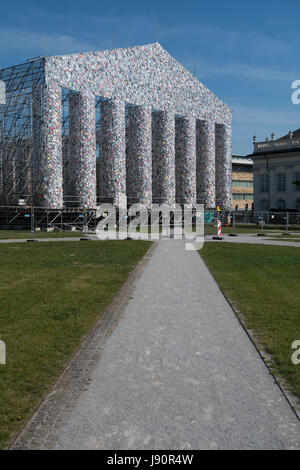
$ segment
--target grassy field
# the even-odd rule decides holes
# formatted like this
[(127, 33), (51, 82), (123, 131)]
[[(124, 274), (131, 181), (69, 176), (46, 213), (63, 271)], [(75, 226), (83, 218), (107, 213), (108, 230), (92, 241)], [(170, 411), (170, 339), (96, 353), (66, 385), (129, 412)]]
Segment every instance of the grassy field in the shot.
[(273, 356), (275, 367), (275, 373), (278, 372), (285, 377), (296, 394), (300, 397), (300, 366), (293, 365), (291, 361), (292, 350), (291, 345), (294, 340), (300, 340), (300, 252), (297, 248), (277, 246), (260, 246), (244, 244), (221, 243), (216, 244), (206, 243), (200, 254), (221, 288), (231, 300), (236, 303), (249, 329), (255, 330), (260, 343), (264, 346), (265, 350)]
[(290, 242), (294, 242), (299, 243), (300, 241), (299, 239), (286, 238), (272, 237), (266, 237), (266, 239), (271, 240), (280, 240)]
[[(73, 232), (64, 230), (60, 231), (47, 232), (43, 231), (38, 232), (34, 232), (22, 230), (0, 230), (0, 239), (13, 239), (44, 238), (57, 238), (80, 237), (86, 235), (80, 231)], [(236, 224), (235, 231), (238, 234), (252, 234), (254, 235), (261, 232), (261, 227), (254, 224)], [(273, 236), (281, 236), (285, 230), (285, 226), (278, 226), (273, 225), (269, 226), (265, 226), (263, 231), (267, 235), (271, 234)], [(204, 226), (205, 235), (216, 235), (217, 229), (215, 225), (216, 224), (208, 223)], [(232, 233), (232, 227), (228, 227), (222, 226), (222, 233), (227, 234)], [(298, 231), (300, 230), (299, 226), (289, 227), (289, 231)], [(161, 233), (161, 226), (154, 231), (158, 230)], [(142, 231), (150, 231), (150, 227)]]
[(126, 279), (129, 273), (149, 248), (150, 243), (141, 241), (112, 241), (102, 242), (74, 242), (31, 244), (0, 244), (1, 267), (0, 278), (0, 338), (6, 343), (7, 353), (7, 365), (0, 365), (0, 448), (4, 447), (30, 416), (37, 404), (60, 374), (69, 358), (79, 346), (84, 335), (90, 330)]
[(291, 242), (300, 242), (300, 236), (298, 235), (283, 236), (271, 235), (272, 236), (268, 235), (267, 234), (266, 239), (271, 240), (279, 240)]
[(61, 231), (45, 232), (47, 231), (36, 232), (17, 230), (0, 230), (0, 239), (17, 239), (40, 238), (56, 238), (75, 237), (79, 237), (84, 236), (82, 232)]

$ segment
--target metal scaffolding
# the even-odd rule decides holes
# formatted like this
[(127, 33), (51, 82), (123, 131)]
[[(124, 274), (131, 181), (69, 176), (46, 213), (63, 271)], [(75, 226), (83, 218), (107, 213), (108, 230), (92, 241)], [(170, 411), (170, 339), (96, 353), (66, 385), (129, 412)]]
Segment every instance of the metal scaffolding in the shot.
[(30, 60), (23, 64), (18, 65), (0, 70), (0, 79), (6, 84), (6, 104), (0, 105), (0, 153), (1, 175), (1, 203), (7, 205), (32, 205), (32, 158), (32, 89), (37, 83), (41, 83), (43, 79), (44, 62), (44, 58), (39, 58)]

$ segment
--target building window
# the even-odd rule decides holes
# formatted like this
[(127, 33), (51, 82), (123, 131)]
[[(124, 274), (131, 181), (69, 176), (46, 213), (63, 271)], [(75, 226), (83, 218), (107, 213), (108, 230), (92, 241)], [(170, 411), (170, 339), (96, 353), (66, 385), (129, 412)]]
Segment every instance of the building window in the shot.
[(266, 174), (262, 174), (264, 175), (260, 175), (260, 191), (263, 192), (267, 192), (268, 190), (268, 175)]
[[(296, 182), (300, 182), (300, 172), (295, 172), (294, 175), (294, 180), (292, 180)], [(295, 188), (295, 190), (300, 190), (300, 185), (298, 185), (294, 184)]]
[(297, 212), (300, 212), (300, 199), (299, 197), (296, 201), (296, 208)]
[(277, 191), (285, 191), (286, 189), (286, 178), (284, 173), (279, 173), (281, 174), (277, 174)]
[(285, 209), (286, 205), (285, 207), (285, 201), (283, 199), (279, 199), (277, 203), (278, 210), (279, 209)]
[(233, 200), (252, 200), (253, 198), (253, 194), (251, 193), (240, 193), (234, 194), (233, 192), (232, 196)]
[(232, 180), (232, 186), (235, 187), (253, 187), (253, 181), (234, 180)]
[(253, 169), (252, 165), (241, 165), (235, 164), (233, 161), (232, 170), (234, 172), (239, 172), (248, 173), (252, 173)]
[(263, 211), (267, 211), (268, 209), (268, 203), (266, 199), (263, 199), (260, 204), (262, 212)]

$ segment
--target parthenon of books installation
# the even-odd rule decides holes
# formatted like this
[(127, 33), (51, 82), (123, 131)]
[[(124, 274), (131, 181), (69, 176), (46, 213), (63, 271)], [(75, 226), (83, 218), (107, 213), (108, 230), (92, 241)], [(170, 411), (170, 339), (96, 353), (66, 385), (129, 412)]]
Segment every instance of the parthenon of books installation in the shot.
[(2, 202), (15, 205), (21, 197), (40, 207), (59, 209), (71, 202), (81, 208), (95, 208), (97, 200), (111, 202), (118, 206), (120, 201), (141, 202), (150, 207), (152, 202), (189, 204), (202, 203), (209, 209), (219, 205), (223, 208), (231, 208), (231, 111), (226, 105), (186, 70), (157, 43), (143, 46), (42, 58), (0, 71), (0, 80), (5, 81), (7, 93), (6, 105), (1, 105), (1, 135), (0, 146), (2, 165)]

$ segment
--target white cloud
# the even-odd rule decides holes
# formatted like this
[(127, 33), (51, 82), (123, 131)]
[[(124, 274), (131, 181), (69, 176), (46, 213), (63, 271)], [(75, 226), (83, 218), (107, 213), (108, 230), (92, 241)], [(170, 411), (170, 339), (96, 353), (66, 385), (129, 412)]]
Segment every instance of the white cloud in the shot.
[[(25, 30), (9, 29), (1, 28), (0, 33), (0, 52), (6, 53), (9, 52), (24, 52), (27, 58), (29, 54), (40, 55), (42, 47), (42, 34), (35, 32), (30, 32)], [(45, 54), (48, 55), (63, 54), (86, 50), (84, 51), (99, 49), (95, 44), (80, 40), (70, 35), (58, 34), (47, 34), (45, 37)]]
[(233, 122), (238, 123), (244, 123), (251, 124), (257, 126), (264, 125), (273, 126), (271, 125), (282, 126), (289, 126), (293, 129), (299, 127), (300, 117), (300, 105), (291, 105), (290, 109), (283, 110), (279, 109), (263, 108), (256, 105), (252, 107), (252, 106), (241, 105), (237, 104), (232, 104), (233, 112)]
[(181, 24), (169, 26), (163, 26), (160, 30), (160, 34), (163, 39), (172, 39), (185, 38), (194, 47), (201, 50), (204, 44), (208, 45), (210, 50), (234, 52), (239, 51), (245, 54), (255, 55), (259, 57), (268, 56), (285, 56), (290, 53), (291, 48), (297, 48), (297, 37), (292, 41), (290, 37), (287, 39), (272, 37), (266, 35), (260, 32), (253, 30), (235, 30), (222, 28), (209, 25), (190, 24)]
[(249, 79), (256, 79), (270, 81), (292, 82), (295, 78), (295, 73), (291, 71), (257, 66), (249, 65), (241, 63), (229, 63), (216, 65), (205, 61), (196, 61), (197, 75), (200, 80), (207, 77), (222, 76), (226, 76), (243, 77)]
[(256, 105), (251, 106), (245, 105), (233, 104), (233, 153), (248, 154), (253, 151), (252, 139), (253, 135), (257, 135), (257, 141), (264, 141), (267, 136), (270, 138), (271, 133), (274, 132), (277, 138), (287, 134), (289, 130), (294, 130), (299, 128), (300, 114), (300, 105), (290, 105), (289, 109), (273, 109)]

